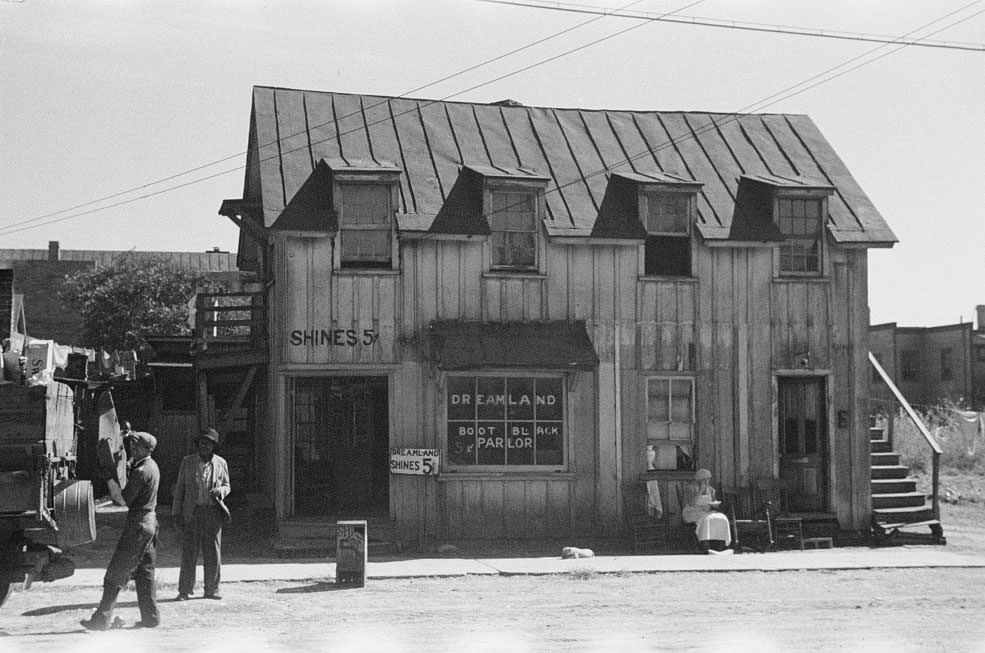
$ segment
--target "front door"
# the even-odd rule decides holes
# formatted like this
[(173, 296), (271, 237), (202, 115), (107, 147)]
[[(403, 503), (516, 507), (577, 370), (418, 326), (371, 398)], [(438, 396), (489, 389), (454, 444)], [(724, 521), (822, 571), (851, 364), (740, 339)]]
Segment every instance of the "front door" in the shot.
[(294, 516), (332, 516), (338, 518), (360, 518), (380, 517), (388, 515), (389, 475), (387, 456), (389, 443), (388, 392), (387, 377), (342, 376), (296, 379), (294, 387)]
[(788, 510), (798, 512), (824, 512), (827, 508), (827, 432), (825, 390), (825, 380), (820, 377), (789, 377), (778, 379), (779, 470), (780, 478), (786, 482)]

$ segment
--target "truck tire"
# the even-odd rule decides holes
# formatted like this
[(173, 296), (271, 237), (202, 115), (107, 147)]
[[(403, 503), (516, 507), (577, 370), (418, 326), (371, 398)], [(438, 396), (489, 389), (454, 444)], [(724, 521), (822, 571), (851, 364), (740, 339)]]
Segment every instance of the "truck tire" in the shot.
[(0, 583), (0, 607), (4, 604), (10, 595), (12, 590), (11, 583), (7, 582), (2, 582), (4, 583)]

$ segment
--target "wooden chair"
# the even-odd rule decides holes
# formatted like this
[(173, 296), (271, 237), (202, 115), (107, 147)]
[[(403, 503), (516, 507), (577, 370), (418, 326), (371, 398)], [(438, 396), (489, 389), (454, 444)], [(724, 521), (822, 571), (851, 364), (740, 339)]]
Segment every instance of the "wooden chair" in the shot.
[(747, 550), (759, 552), (764, 552), (773, 548), (775, 541), (769, 503), (757, 503), (753, 488), (723, 488), (724, 506), (732, 524), (733, 536), (733, 547), (736, 552)]
[(787, 506), (787, 488), (786, 481), (782, 479), (766, 478), (759, 478), (754, 481), (753, 486), (756, 503), (760, 505), (766, 504), (770, 506), (771, 521), (775, 547), (788, 546), (804, 550), (804, 541), (802, 519), (789, 514)]
[(660, 518), (649, 514), (647, 507), (648, 496), (646, 487), (644, 483), (635, 483), (624, 489), (623, 498), (624, 518), (627, 526), (631, 532), (633, 540), (633, 553), (653, 552), (667, 549), (670, 541), (669, 534), (674, 514), (665, 510)]

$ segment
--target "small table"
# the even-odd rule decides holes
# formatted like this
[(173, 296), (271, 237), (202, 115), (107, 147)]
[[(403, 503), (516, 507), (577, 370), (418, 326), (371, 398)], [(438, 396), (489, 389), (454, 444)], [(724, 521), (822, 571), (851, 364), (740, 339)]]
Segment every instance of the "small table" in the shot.
[(810, 538), (804, 538), (803, 542), (806, 549), (808, 547), (817, 549), (822, 548), (826, 548), (830, 549), (833, 548), (833, 538), (829, 537), (814, 537)]

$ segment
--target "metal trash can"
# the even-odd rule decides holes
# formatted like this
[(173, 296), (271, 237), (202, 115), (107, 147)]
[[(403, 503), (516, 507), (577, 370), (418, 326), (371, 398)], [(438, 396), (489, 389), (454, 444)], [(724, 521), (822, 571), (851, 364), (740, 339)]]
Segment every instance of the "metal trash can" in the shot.
[(367, 523), (364, 519), (363, 520), (338, 521), (336, 531), (336, 583), (360, 587), (365, 586), (368, 551), (368, 542)]

